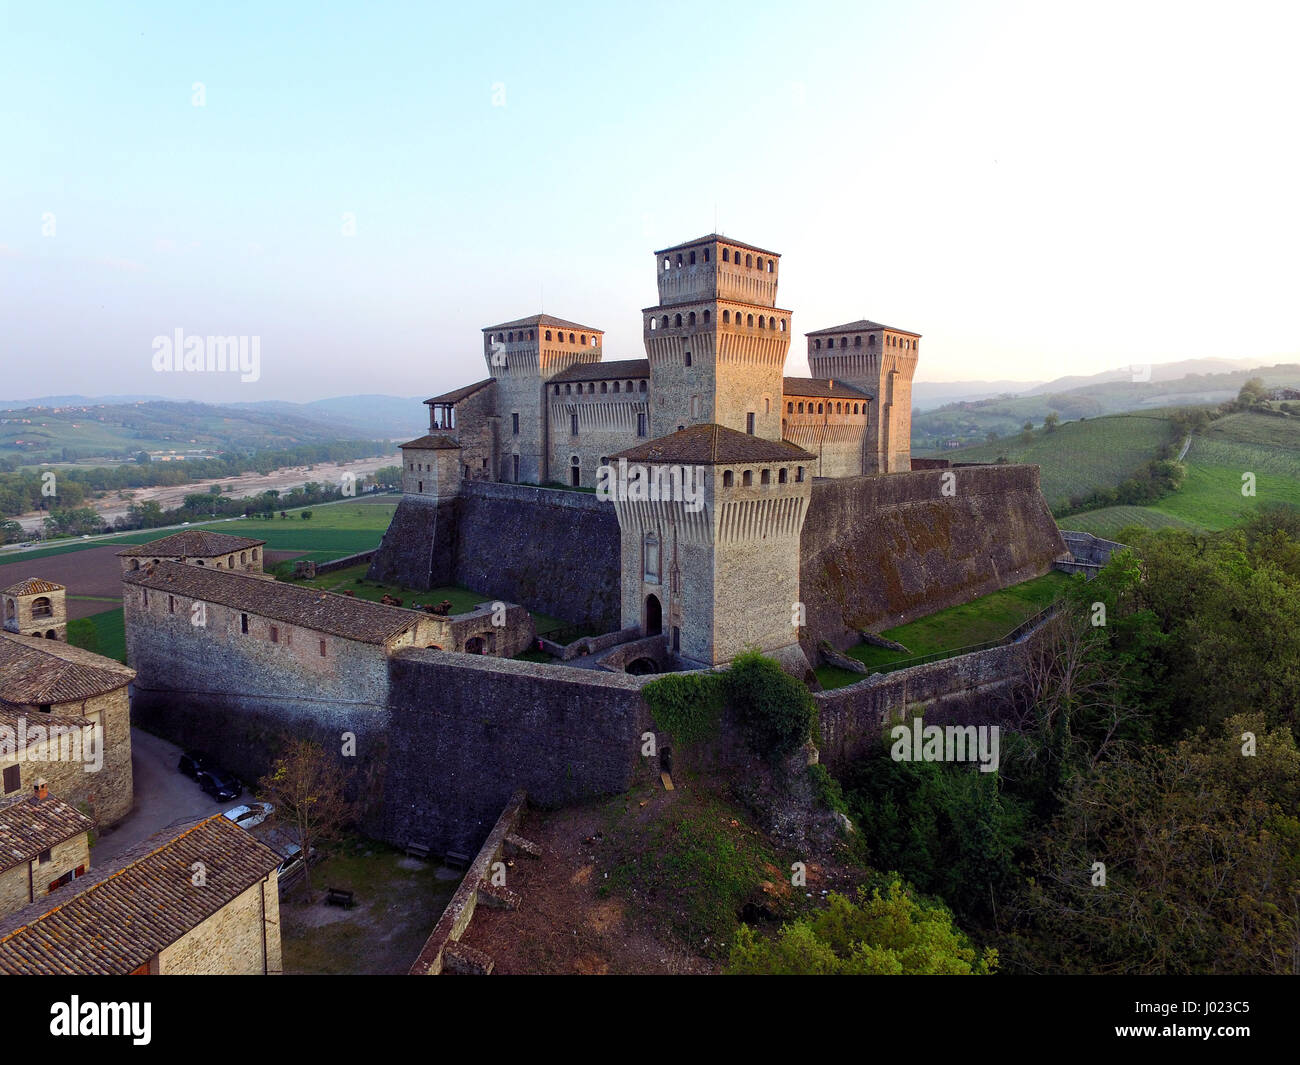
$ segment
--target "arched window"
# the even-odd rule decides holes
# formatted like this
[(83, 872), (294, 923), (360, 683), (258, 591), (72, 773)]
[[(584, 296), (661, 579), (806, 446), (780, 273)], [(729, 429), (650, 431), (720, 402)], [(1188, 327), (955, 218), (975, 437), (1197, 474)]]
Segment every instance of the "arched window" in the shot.
[(780, 328), (779, 326), (781, 332), (785, 332), (787, 327), (786, 319), (781, 319), (780, 322)]
[(507, 334), (507, 342), (514, 342), (514, 335), (512, 331)]
[(501, 333), (498, 333), (496, 337), (496, 341), (499, 342), (503, 342), (503, 337)]
[(696, 265), (696, 253), (692, 250), (689, 255), (689, 265)]
[(549, 342), (552, 340), (552, 332), (548, 329), (545, 333), (545, 340)]
[(665, 272), (669, 270), (671, 265), (669, 258), (665, 257), (663, 261), (663, 269)]
[(585, 346), (587, 343), (587, 339), (586, 335), (580, 335), (580, 343)]
[(569, 342), (570, 343), (574, 343), (574, 334), (570, 333), (568, 338)]
[(557, 383), (554, 387), (553, 392), (554, 395), (560, 395), (560, 387)]
[(756, 259), (756, 266), (758, 270), (762, 271), (764, 267), (762, 258), (761, 256)]
[(704, 263), (710, 262), (710, 249), (703, 249), (703, 259)]
[(868, 349), (871, 350), (875, 348), (877, 339), (875, 335), (870, 335), (868, 338)]
[(629, 393), (634, 392), (634, 386), (632, 381), (627, 381), (625, 384), (625, 391)]
[(854, 403), (852, 407), (852, 412), (855, 416), (859, 413), (858, 404)]
[(679, 313), (674, 316), (674, 327), (681, 327), (683, 323), (682, 322), (682, 317), (680, 313)]
[(817, 408), (817, 413), (824, 413), (824, 406), (822, 403), (818, 403)]
[(847, 337), (840, 337), (840, 345), (841, 349), (847, 348)]
[(692, 364), (692, 355), (690, 351), (686, 351), (684, 354), (684, 362), (685, 366), (690, 367)]
[(778, 475), (778, 483), (783, 484), (787, 483), (788, 477), (788, 470), (785, 468), (780, 468)]
[(644, 393), (647, 391), (647, 382), (643, 379), (639, 384), (639, 392)]
[(854, 347), (859, 349), (862, 345), (862, 339), (860, 335), (856, 335), (854, 339)]
[(688, 319), (688, 325), (693, 326), (696, 324), (696, 312), (689, 312)]
[(763, 469), (761, 473), (760, 481), (761, 485), (770, 485), (771, 481), (771, 471), (768, 469)]
[(743, 471), (742, 480), (742, 486), (747, 487), (751, 487), (753, 482), (753, 472), (749, 470)]
[(730, 320), (730, 311), (724, 308), (723, 315), (723, 324), (729, 324)]
[(657, 319), (653, 316), (651, 316), (648, 321), (648, 329), (652, 331), (657, 329)]
[(669, 325), (669, 319), (668, 315), (663, 315), (661, 324), (663, 328), (667, 328)]
[(730, 261), (729, 253), (729, 249), (724, 248), (722, 252), (722, 258), (725, 263)]
[(770, 273), (774, 272), (774, 264), (773, 260), (769, 259), (767, 263), (766, 271)]
[(836, 402), (836, 414), (843, 414), (843, 406), (842, 402)]
[(602, 394), (606, 394), (608, 391), (608, 383), (603, 380), (600, 384), (600, 390)]
[(734, 483), (734, 475), (732, 470), (726, 470), (723, 475), (723, 483), (724, 487), (732, 487)]
[(597, 346), (598, 340), (597, 336), (593, 335), (590, 340), (590, 344), (593, 348)]
[(794, 414), (794, 406), (793, 402), (788, 402), (787, 413)]
[(814, 350), (821, 350), (821, 339), (814, 339)]
[(613, 392), (618, 393), (620, 390), (620, 382), (614, 380), (613, 385)]
[(751, 314), (747, 314), (747, 326), (751, 328), (754, 326), (754, 316)]
[(572, 385), (567, 383), (565, 385), (565, 394), (572, 394)]
[(702, 316), (703, 323), (708, 324), (711, 320), (711, 312), (708, 310), (704, 310)]
[(676, 258), (676, 266), (679, 268), (683, 266), (683, 258), (682, 253), (677, 253)]
[(752, 268), (752, 255), (746, 253), (745, 260), (745, 264), (746, 268)]
[(802, 414), (805, 413), (804, 404), (801, 400), (798, 404), (798, 413)]
[(764, 316), (760, 315), (758, 319), (758, 329), (765, 329), (766, 322)]
[(533, 331), (528, 329), (527, 334), (527, 339), (530, 341), (534, 339)]

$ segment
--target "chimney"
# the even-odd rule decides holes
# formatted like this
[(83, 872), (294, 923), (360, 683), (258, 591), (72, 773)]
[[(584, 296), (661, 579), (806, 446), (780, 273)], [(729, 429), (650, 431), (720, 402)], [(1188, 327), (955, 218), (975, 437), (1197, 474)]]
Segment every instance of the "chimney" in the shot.
[(45, 778), (41, 777), (34, 782), (34, 796), (37, 801), (43, 801), (48, 798), (48, 785)]

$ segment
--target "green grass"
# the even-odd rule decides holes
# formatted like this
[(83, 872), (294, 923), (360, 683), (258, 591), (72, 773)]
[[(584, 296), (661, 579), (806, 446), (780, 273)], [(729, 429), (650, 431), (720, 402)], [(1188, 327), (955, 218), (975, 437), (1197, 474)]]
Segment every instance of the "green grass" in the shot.
[[(126, 647), (123, 609), (119, 608), (69, 622), (68, 636), (70, 645), (81, 647), (126, 664)], [(88, 622), (92, 635), (85, 635)]]
[(944, 452), (942, 456), (954, 462), (992, 462), (1002, 455), (1014, 463), (1032, 463), (1040, 466), (1042, 491), (1051, 507), (1064, 505), (1072, 494), (1085, 494), (1093, 489), (1116, 486), (1156, 456), (1159, 447), (1171, 439), (1173, 426), (1163, 412), (1109, 416), (1062, 424), (1054, 433), (1036, 429), (1030, 443), (1022, 443), (1018, 436), (991, 443)]
[[(861, 643), (845, 652), (874, 671), (911, 657), (943, 652), (999, 639), (1050, 604), (1072, 577), (1053, 570), (1044, 575), (935, 613), (879, 634), (907, 647), (909, 654)], [(821, 666), (815, 672), (824, 689), (838, 688), (863, 679), (861, 674), (831, 666)]]
[[(1216, 531), (1239, 523), (1263, 503), (1280, 502), (1300, 506), (1300, 418), (1281, 418), (1247, 411), (1222, 417), (1194, 438), (1185, 458), (1187, 478), (1180, 490), (1146, 507), (1112, 507), (1060, 519), (1063, 527), (1113, 537), (1128, 524), (1151, 528), (1171, 526)], [(1243, 473), (1255, 474), (1255, 497), (1242, 496)]]
[[(379, 583), (365, 580), (368, 563), (361, 563), (307, 580), (291, 580), (292, 583), (339, 593), (351, 591), (356, 598), (379, 602), (385, 594), (402, 599), (407, 607), (417, 602), (437, 604), (445, 600), (451, 600), (451, 613), (462, 613), (470, 611), (484, 601), (493, 601), (491, 597), (457, 586), (440, 587), (427, 591), (413, 590), (403, 585)], [(291, 568), (293, 562), (280, 564)]]

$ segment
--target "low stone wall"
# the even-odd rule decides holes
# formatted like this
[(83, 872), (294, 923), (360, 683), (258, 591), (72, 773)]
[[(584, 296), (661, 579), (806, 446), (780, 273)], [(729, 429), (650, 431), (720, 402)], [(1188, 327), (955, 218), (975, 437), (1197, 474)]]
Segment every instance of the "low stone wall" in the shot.
[(856, 760), (877, 746), (890, 724), (917, 715), (924, 716), (927, 724), (1004, 724), (999, 719), (1000, 693), (1023, 673), (1024, 660), (1033, 644), (1046, 638), (1047, 627), (1042, 624), (1015, 643), (884, 674), (876, 674), (854, 684), (834, 690), (814, 693), (821, 729), (820, 759), (832, 774), (841, 774)]
[(668, 672), (676, 668), (671, 655), (668, 651), (666, 638), (662, 635), (656, 635), (623, 643), (601, 659), (599, 664), (602, 669), (621, 673), (625, 671), (628, 664), (638, 659), (647, 658), (653, 661), (660, 672)]
[(489, 876), (493, 865), (501, 859), (507, 837), (517, 829), (527, 809), (527, 794), (519, 790), (511, 798), (468, 868), (460, 884), (407, 975), (439, 975), (443, 970), (445, 952), (449, 944), (460, 940), (471, 921), (478, 903), (479, 891)]
[(327, 562), (315, 564), (315, 572), (317, 576), (325, 574), (366, 562), (370, 562), (377, 553), (377, 549), (367, 550)]
[(1114, 552), (1125, 549), (1126, 545), (1098, 537), (1086, 532), (1062, 530), (1061, 535), (1066, 546), (1075, 562), (1100, 566), (1106, 564)]

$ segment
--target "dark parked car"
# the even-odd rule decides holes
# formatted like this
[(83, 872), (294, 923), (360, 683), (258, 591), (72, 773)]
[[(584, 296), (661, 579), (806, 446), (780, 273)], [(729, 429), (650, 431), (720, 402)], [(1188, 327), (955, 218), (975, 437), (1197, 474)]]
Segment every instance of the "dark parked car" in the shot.
[(219, 802), (226, 802), (236, 799), (242, 794), (243, 788), (241, 784), (237, 779), (221, 770), (199, 770), (197, 779), (203, 791)]
[(194, 751), (186, 751), (181, 757), (178, 766), (179, 771), (197, 781), (200, 771), (216, 769), (211, 759), (205, 753)]

